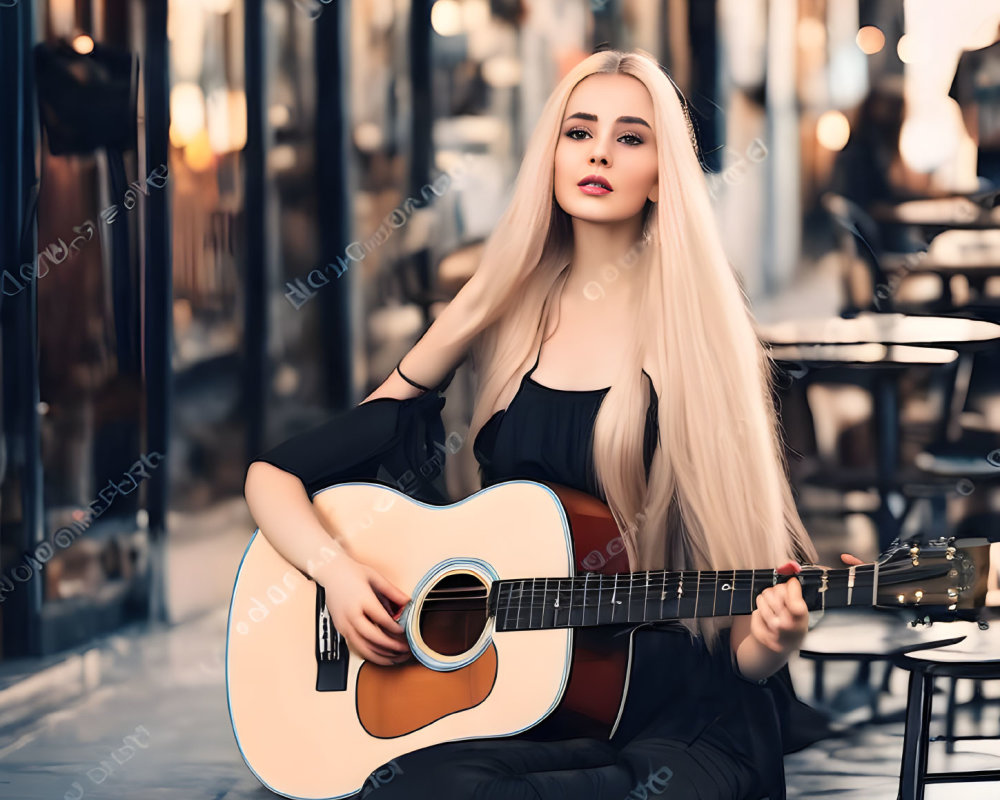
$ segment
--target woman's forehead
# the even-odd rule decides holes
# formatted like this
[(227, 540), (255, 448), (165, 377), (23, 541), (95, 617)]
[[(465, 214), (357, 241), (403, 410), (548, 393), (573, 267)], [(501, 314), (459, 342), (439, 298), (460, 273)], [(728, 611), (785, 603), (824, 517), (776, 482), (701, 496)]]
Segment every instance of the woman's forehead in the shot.
[(567, 106), (567, 115), (580, 111), (599, 115), (602, 121), (605, 114), (621, 115), (634, 114), (644, 111), (651, 116), (652, 112), (652, 100), (644, 84), (632, 75), (617, 74), (596, 74), (588, 76), (575, 86), (571, 93)]

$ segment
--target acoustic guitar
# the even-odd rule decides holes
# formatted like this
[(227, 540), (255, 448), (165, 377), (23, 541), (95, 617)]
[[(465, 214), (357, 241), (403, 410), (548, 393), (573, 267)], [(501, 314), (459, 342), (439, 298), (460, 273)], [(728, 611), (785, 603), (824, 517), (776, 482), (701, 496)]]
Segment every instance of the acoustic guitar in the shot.
[[(787, 578), (770, 569), (707, 571), (630, 571), (624, 546), (608, 507), (595, 497), (560, 485), (517, 480), (495, 484), (449, 506), (429, 506), (379, 483), (340, 483), (316, 493), (312, 501), (319, 518), (353, 558), (373, 567), (412, 598), (399, 617), (414, 658), (402, 665), (380, 666), (362, 659), (333, 628), (321, 587), (279, 555), (257, 529), (238, 569), (228, 620), (226, 675), (231, 724), (242, 756), (256, 777), (273, 792), (291, 798), (341, 798), (361, 790), (371, 772), (402, 754), (450, 740), (509, 736), (532, 729), (531, 736), (611, 736), (620, 722), (627, 697), (633, 633), (638, 627), (668, 620), (751, 614), (759, 592)], [(984, 540), (939, 540), (923, 545), (895, 545), (876, 563), (841, 569), (806, 567), (798, 576), (810, 609), (856, 606), (913, 606), (953, 611), (983, 605), (988, 569), (988, 543)], [(332, 556), (325, 547), (316, 560)]]

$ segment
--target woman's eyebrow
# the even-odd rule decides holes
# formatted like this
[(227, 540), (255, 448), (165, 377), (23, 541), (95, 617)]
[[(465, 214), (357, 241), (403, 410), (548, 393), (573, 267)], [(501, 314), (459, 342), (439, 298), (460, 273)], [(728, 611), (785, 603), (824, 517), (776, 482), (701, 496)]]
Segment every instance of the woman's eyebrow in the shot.
[[(651, 130), (651, 126), (646, 121), (640, 117), (628, 116), (621, 116), (617, 118), (616, 122), (643, 125)], [(597, 115), (584, 112), (577, 112), (568, 116), (565, 121), (576, 118), (582, 119), (594, 122), (598, 121)]]

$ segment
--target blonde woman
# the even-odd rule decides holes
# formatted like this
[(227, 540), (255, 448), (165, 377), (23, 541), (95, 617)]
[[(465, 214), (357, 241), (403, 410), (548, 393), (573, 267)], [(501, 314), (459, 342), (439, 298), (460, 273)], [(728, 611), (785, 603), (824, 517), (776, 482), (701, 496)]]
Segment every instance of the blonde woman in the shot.
[[(356, 409), (259, 457), (247, 473), (246, 498), (259, 527), (281, 554), (324, 586), (334, 624), (360, 655), (379, 664), (399, 663), (410, 657), (400, 627), (389, 610), (407, 602), (407, 594), (343, 552), (319, 567), (309, 558), (332, 541), (312, 512), (307, 492), (349, 477), (391, 479), (441, 435), (439, 393), (468, 354), (478, 381), (470, 432), (484, 485), (515, 478), (547, 480), (585, 490), (606, 500), (622, 533), (632, 570), (767, 568), (814, 560), (815, 552), (798, 516), (788, 484), (770, 392), (771, 365), (754, 331), (744, 296), (722, 248), (685, 111), (671, 81), (647, 52), (605, 51), (584, 59), (561, 81), (547, 102), (531, 137), (510, 203), (485, 247), (480, 268), (380, 387)], [(652, 782), (669, 797), (715, 798), (784, 797), (781, 726), (790, 706), (786, 688), (761, 685), (783, 667), (805, 636), (808, 615), (797, 580), (767, 588), (752, 616), (655, 626), (637, 632), (627, 712), (613, 740), (530, 741), (531, 731), (513, 739), (449, 743), (397, 758), (398, 775), (379, 789), (379, 798), (622, 798)], [(436, 484), (414, 473), (414, 497), (433, 497)]]

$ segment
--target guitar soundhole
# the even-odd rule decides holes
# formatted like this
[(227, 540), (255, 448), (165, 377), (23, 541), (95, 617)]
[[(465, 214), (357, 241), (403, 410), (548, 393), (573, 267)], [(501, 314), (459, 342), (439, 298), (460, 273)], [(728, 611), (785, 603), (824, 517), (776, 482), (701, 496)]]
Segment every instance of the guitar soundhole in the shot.
[(467, 573), (458, 573), (445, 576), (429, 591), (422, 605), (420, 616), (420, 635), (430, 649), (443, 656), (458, 656), (470, 650), (478, 641), (487, 623), (487, 587), (477, 576)]

